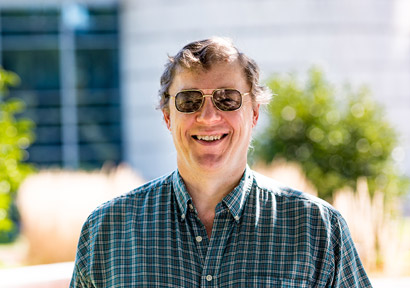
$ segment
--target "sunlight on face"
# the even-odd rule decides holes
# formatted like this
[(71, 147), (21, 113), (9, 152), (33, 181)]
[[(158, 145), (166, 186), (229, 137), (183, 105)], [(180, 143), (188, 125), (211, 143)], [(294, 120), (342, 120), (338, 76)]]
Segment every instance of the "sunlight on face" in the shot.
[[(211, 100), (207, 97), (201, 109), (193, 114), (186, 114), (176, 111), (174, 97), (171, 102), (169, 112), (164, 111), (164, 118), (172, 135), (177, 152), (178, 168), (188, 171), (194, 169), (207, 172), (218, 171), (222, 169), (243, 170), (246, 165), (247, 155), (252, 129), (257, 121), (259, 113), (259, 106), (252, 103), (250, 96), (244, 96), (242, 108), (236, 111), (226, 112), (218, 110), (213, 104)], [(211, 94), (214, 89), (223, 88), (234, 88), (243, 93), (249, 92), (250, 88), (243, 74), (243, 70), (237, 62), (216, 64), (209, 70), (193, 71), (183, 70), (175, 76), (169, 91), (170, 95), (174, 95), (182, 89), (200, 89), (207, 94)]]

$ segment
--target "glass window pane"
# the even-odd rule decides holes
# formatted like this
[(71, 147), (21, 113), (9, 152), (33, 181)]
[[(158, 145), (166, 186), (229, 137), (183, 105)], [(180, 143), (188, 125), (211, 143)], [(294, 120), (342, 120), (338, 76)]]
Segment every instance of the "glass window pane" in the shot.
[(32, 90), (55, 89), (59, 89), (59, 55), (58, 50), (38, 50), (34, 51), (3, 51), (3, 66), (6, 70), (10, 70), (18, 74), (21, 79), (21, 83), (16, 89)]
[(77, 50), (77, 87), (81, 89), (115, 88), (119, 88), (118, 79), (118, 50), (110, 50)]
[(59, 11), (55, 9), (5, 9), (0, 11), (0, 22), (1, 30), (3, 35), (21, 35), (44, 34), (57, 34), (59, 27)]
[(75, 68), (63, 71), (73, 71), (76, 82), (75, 87), (68, 87), (76, 90), (78, 147), (80, 166), (84, 168), (100, 168), (106, 160), (118, 163), (121, 159), (121, 125), (119, 85), (118, 6), (94, 6), (80, 5), (86, 16), (87, 25), (67, 26), (65, 32), (60, 31), (60, 21), (62, 14), (59, 8), (47, 9), (24, 8), (18, 9), (0, 9), (0, 48), (2, 64), (5, 69), (16, 72), (21, 77), (21, 85), (11, 89), (12, 96), (18, 97), (24, 100), (28, 108), (21, 116), (31, 118), (36, 124), (36, 140), (28, 150), (30, 156), (29, 161), (42, 166), (61, 165), (64, 146), (62, 135), (67, 123), (62, 123), (62, 91), (60, 75), (60, 49), (72, 49), (59, 40), (63, 33), (67, 36), (73, 35), (74, 41), (75, 63), (63, 63)]
[(120, 150), (120, 145), (113, 143), (94, 143), (92, 144), (84, 144), (80, 145), (80, 158), (83, 166), (87, 163), (91, 163), (98, 164), (102, 165), (106, 160), (111, 162), (118, 163), (118, 160), (121, 159)]
[(113, 124), (103, 125), (93, 124), (95, 125), (83, 125), (79, 127), (79, 142), (81, 143), (108, 142), (121, 142), (121, 126), (117, 124)]
[(61, 120), (61, 114), (60, 107), (40, 107), (42, 108), (36, 107), (38, 108), (27, 108), (24, 114), (25, 116), (29, 118), (35, 122), (37, 126), (59, 124)]
[(101, 7), (98, 8), (94, 7), (89, 7), (87, 12), (88, 14), (88, 22), (86, 26), (80, 28), (82, 29), (77, 29), (76, 33), (77, 35), (88, 34), (100, 35), (103, 34), (118, 34), (118, 11), (116, 7), (105, 7), (107, 8)]
[(39, 166), (49, 166), (60, 165), (62, 160), (61, 157), (62, 153), (61, 149), (61, 145), (51, 145), (47, 143), (48, 144), (42, 145), (34, 145), (28, 148), (28, 152), (30, 156), (30, 162), (37, 164)]
[(35, 107), (33, 108), (46, 106), (47, 107), (60, 107), (60, 90), (44, 90), (40, 91), (30, 90), (13, 90), (12, 93), (13, 97), (19, 98), (23, 100), (28, 108)]
[(78, 107), (78, 124), (91, 124), (96, 123), (101, 124), (108, 123), (120, 123), (120, 109), (117, 107), (107, 106), (109, 107), (100, 107)]
[(78, 106), (86, 106), (93, 105), (91, 106), (107, 105), (120, 106), (120, 96), (117, 89), (95, 89), (93, 90), (77, 90), (77, 102)]
[(58, 125), (44, 125), (36, 127), (35, 131), (36, 137), (35, 145), (54, 144), (52, 145), (61, 144), (61, 127)]

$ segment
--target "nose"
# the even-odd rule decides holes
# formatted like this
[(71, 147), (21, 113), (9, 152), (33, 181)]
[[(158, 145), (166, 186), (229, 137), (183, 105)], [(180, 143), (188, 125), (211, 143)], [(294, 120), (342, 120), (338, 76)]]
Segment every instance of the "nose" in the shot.
[(220, 112), (214, 105), (212, 101), (212, 95), (204, 95), (204, 102), (201, 108), (198, 112), (197, 116), (197, 120), (198, 122), (207, 123), (211, 123), (219, 121), (221, 119)]

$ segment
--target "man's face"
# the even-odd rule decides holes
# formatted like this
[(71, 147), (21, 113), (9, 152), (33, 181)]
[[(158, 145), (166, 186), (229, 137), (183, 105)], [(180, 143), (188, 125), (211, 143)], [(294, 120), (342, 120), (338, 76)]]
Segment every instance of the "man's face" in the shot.
[[(236, 111), (220, 111), (214, 106), (210, 97), (206, 97), (200, 110), (191, 114), (185, 114), (176, 110), (174, 97), (170, 99), (169, 111), (163, 110), (164, 119), (172, 135), (177, 154), (178, 167), (180, 171), (193, 171), (197, 169), (204, 173), (227, 171), (236, 172), (245, 168), (247, 160), (247, 152), (251, 137), (252, 128), (256, 125), (259, 113), (259, 105), (253, 104), (250, 95), (244, 95), (242, 107)], [(237, 62), (214, 64), (210, 70), (189, 71), (182, 69), (175, 76), (169, 90), (169, 94), (173, 96), (183, 89), (200, 89), (205, 94), (212, 94), (214, 89), (223, 88), (234, 88), (242, 93), (251, 92), (244, 75), (243, 69)]]

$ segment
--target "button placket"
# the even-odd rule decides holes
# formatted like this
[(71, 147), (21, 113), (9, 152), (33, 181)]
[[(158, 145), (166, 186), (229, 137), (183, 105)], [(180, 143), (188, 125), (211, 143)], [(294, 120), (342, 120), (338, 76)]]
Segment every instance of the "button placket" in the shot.
[[(209, 243), (208, 243), (209, 241), (207, 237), (199, 235), (198, 234), (202, 234), (201, 231), (197, 231), (198, 233), (196, 237), (194, 238), (198, 251), (200, 251), (203, 261), (205, 261), (205, 256), (206, 258)], [(206, 231), (203, 232), (206, 233)]]
[(201, 287), (217, 287), (217, 284), (215, 276), (211, 274), (203, 274), (201, 282)]
[(206, 230), (204, 226), (202, 224), (198, 216), (195, 212), (195, 208), (192, 213), (190, 205), (192, 205), (193, 204), (188, 204), (188, 208), (190, 209), (190, 213), (188, 213), (188, 216), (192, 225), (193, 230), (192, 231), (193, 241), (195, 244), (200, 257), (201, 257), (202, 263), (203, 265), (205, 260), (209, 243), (209, 240), (206, 235)]
[[(227, 210), (217, 206), (216, 213), (213, 225), (212, 237), (209, 240), (206, 259), (203, 267), (202, 286), (205, 287), (217, 287), (219, 282), (217, 278), (223, 256), (224, 249), (221, 249), (221, 247), (225, 247), (228, 240), (231, 232), (235, 223), (231, 215)], [(213, 235), (219, 235), (216, 237)]]

